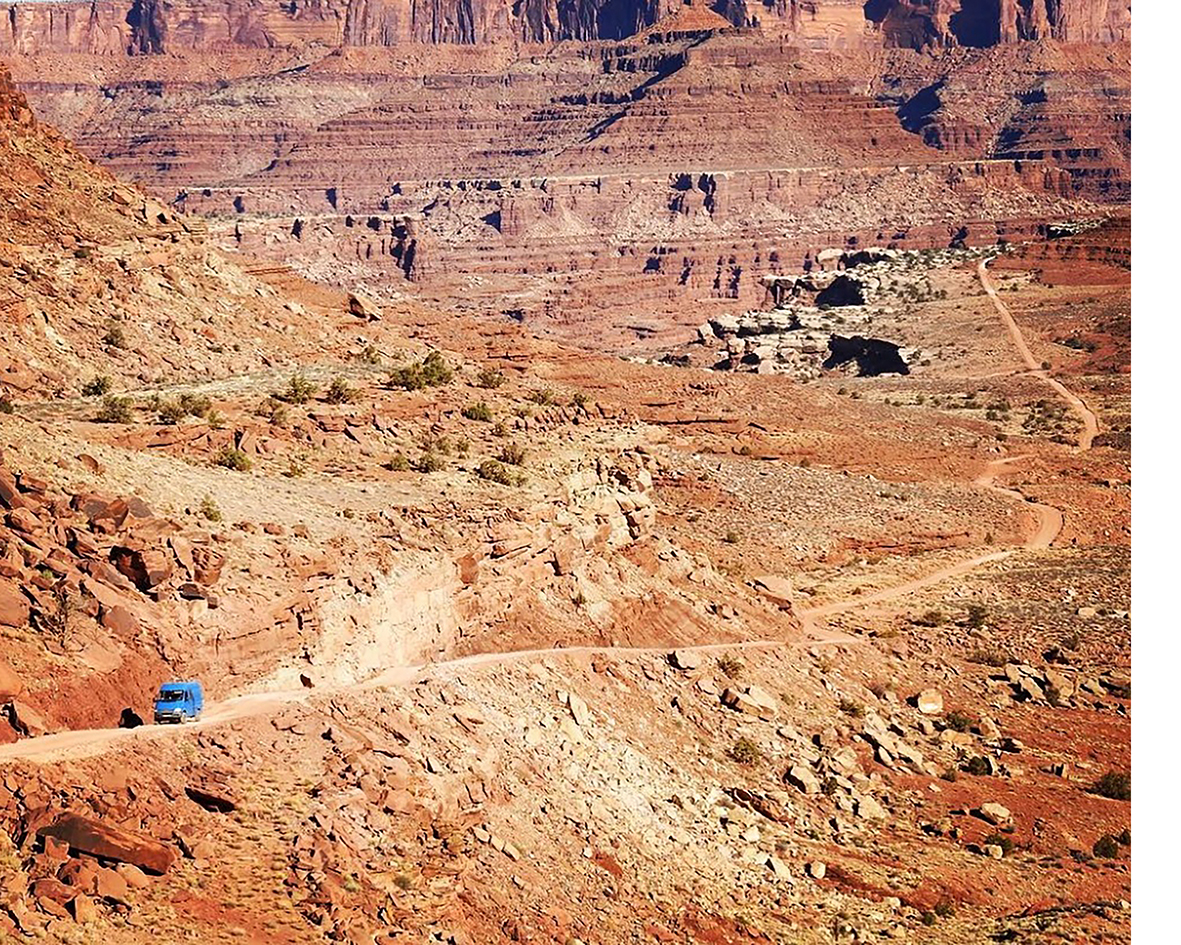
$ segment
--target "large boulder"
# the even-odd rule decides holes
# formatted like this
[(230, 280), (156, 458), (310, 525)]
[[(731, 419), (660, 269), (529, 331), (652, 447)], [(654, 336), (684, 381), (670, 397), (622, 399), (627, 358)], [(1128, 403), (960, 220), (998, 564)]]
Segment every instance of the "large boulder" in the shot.
[(763, 719), (773, 719), (777, 713), (777, 705), (774, 697), (759, 687), (751, 685), (741, 691), (727, 687), (721, 695), (721, 702), (731, 709)]
[(0, 658), (0, 703), (8, 702), (23, 692), (24, 688), (23, 682), (9, 664)]
[(147, 872), (160, 875), (166, 873), (177, 856), (173, 849), (147, 836), (78, 814), (65, 813), (52, 823), (37, 830), (38, 836), (53, 837), (68, 843), (71, 849), (96, 857), (134, 865)]
[(762, 575), (752, 579), (752, 586), (758, 595), (782, 610), (790, 610), (792, 606), (792, 587), (790, 581), (785, 578), (772, 575)]
[(29, 603), (15, 583), (0, 579), (0, 625), (12, 627), (23, 627), (29, 622)]
[(132, 581), (136, 587), (145, 592), (165, 581), (172, 574), (172, 561), (159, 550), (121, 546), (114, 546), (110, 552), (110, 560), (120, 572)]

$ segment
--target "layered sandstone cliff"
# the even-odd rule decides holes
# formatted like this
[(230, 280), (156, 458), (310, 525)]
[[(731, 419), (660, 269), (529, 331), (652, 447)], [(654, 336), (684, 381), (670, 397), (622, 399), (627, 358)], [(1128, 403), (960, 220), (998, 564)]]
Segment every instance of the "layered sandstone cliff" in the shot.
[(979, 47), (1045, 38), (1069, 42), (1109, 42), (1130, 39), (1130, 3), (1126, 0), (869, 0), (714, 0), (618, 0), (303, 0), (277, 4), (256, 0), (66, 0), (48, 3), (31, 0), (5, 0), (1, 5), (0, 54), (75, 52), (106, 54), (154, 54), (192, 50), (326, 46), (394, 46), (406, 44), (473, 44), (612, 40), (630, 37), (686, 7), (715, 11), (736, 27), (761, 29), (812, 47), (839, 49), (870, 43), (919, 48), (932, 45)]

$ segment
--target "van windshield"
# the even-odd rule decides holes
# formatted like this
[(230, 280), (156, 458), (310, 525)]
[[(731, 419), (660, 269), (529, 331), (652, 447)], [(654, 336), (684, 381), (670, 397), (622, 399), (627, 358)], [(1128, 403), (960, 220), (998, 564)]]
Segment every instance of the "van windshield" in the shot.
[(161, 702), (177, 702), (184, 701), (186, 694), (184, 690), (174, 689), (170, 690), (161, 690), (158, 699)]

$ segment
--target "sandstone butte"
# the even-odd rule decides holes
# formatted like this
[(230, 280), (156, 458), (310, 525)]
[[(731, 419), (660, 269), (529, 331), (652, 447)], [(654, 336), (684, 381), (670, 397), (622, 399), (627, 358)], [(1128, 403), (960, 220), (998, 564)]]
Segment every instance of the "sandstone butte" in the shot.
[[(726, 943), (1131, 941), (1130, 4), (1103, 0), (723, 0), (713, 3), (252, 0), (0, 1), (0, 812), (0, 939), (155, 942)], [(201, 679), (207, 708), (194, 724), (151, 725), (154, 692), (167, 679)]]

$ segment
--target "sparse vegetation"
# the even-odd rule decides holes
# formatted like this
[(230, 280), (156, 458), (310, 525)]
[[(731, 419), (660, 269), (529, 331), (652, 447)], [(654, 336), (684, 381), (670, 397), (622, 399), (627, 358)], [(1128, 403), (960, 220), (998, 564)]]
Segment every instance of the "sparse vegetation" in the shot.
[(969, 731), (973, 721), (966, 715), (957, 711), (951, 711), (945, 715), (944, 720), (946, 727), (960, 733), (965, 733)]
[(290, 379), (286, 389), (272, 396), (276, 399), (288, 404), (299, 405), (304, 404), (311, 400), (317, 390), (316, 386), (303, 375), (293, 375)]
[(923, 627), (933, 628), (941, 626), (944, 622), (944, 616), (942, 612), (938, 610), (933, 609), (927, 611), (911, 620), (912, 624)]
[(425, 450), (411, 466), (417, 472), (424, 474), (428, 474), (436, 472), (440, 470), (444, 467), (444, 462), (437, 454), (429, 450)]
[(499, 462), (515, 466), (524, 466), (526, 461), (526, 450), (518, 444), (514, 443), (504, 445), (497, 457)]
[(107, 423), (130, 424), (133, 420), (133, 408), (131, 399), (125, 396), (107, 395), (103, 400), (102, 405), (96, 418), (99, 422)]
[(15, 411), (15, 405), (9, 394), (6, 392), (0, 395), (0, 414), (13, 414)]
[(739, 737), (730, 748), (728, 753), (731, 759), (743, 766), (754, 766), (762, 760), (762, 753), (757, 744), (747, 737)]
[(425, 356), (421, 362), (396, 367), (387, 378), (387, 387), (408, 390), (420, 390), (429, 387), (443, 386), (451, 382), (454, 376), (453, 371), (439, 352), (433, 351)]
[(1131, 801), (1131, 779), (1130, 774), (1112, 771), (1108, 771), (1093, 785), (1093, 793), (1109, 799), (1125, 801)]
[(126, 336), (123, 326), (116, 320), (112, 319), (107, 324), (105, 333), (102, 339), (103, 343), (109, 347), (113, 348), (122, 349), (126, 347)]
[(211, 522), (221, 522), (223, 519), (223, 514), (216, 502), (210, 495), (205, 495), (202, 499), (199, 508), (199, 512), (202, 517)]
[(553, 390), (547, 388), (530, 394), (529, 399), (534, 403), (541, 406), (554, 406), (559, 402)]
[(489, 423), (492, 422), (493, 416), (491, 409), (485, 401), (480, 401), (473, 404), (469, 404), (462, 409), (462, 416), (470, 420)]
[(1002, 833), (994, 832), (986, 837), (983, 842), (984, 845), (995, 845), (1001, 847), (1003, 853), (1006, 857), (1010, 855), (1014, 848), (1014, 842), (1010, 837)]
[(723, 542), (730, 544), (737, 544), (739, 541), (739, 536), (734, 530), (728, 530), (723, 538)]
[(387, 470), (397, 472), (402, 472), (410, 470), (410, 463), (407, 457), (401, 451), (393, 454), (389, 460), (383, 465)]
[(986, 758), (982, 756), (974, 756), (969, 759), (965, 765), (964, 770), (968, 773), (975, 776), (987, 776), (990, 772), (990, 766)]
[(1115, 836), (1108, 834), (1101, 837), (1093, 844), (1092, 851), (1093, 857), (1110, 859), (1116, 857), (1119, 853), (1119, 843)]
[(227, 445), (219, 452), (214, 461), (215, 465), (228, 469), (241, 472), (249, 471), (252, 466), (252, 461), (246, 453), (239, 449)]
[(863, 706), (853, 701), (846, 698), (842, 698), (839, 703), (839, 708), (841, 712), (853, 718), (859, 719), (864, 717), (865, 711)]
[(728, 678), (736, 680), (740, 678), (745, 668), (743, 663), (736, 658), (727, 654), (718, 658), (717, 663), (718, 669)]
[(989, 614), (988, 609), (982, 604), (975, 603), (968, 605), (965, 625), (971, 629), (982, 629), (986, 624)]
[(92, 379), (82, 387), (82, 395), (88, 397), (103, 396), (110, 392), (112, 388), (112, 382), (109, 376), (101, 375)]
[(482, 479), (505, 485), (523, 485), (523, 477), (513, 474), (505, 464), (495, 459), (487, 459), (482, 462), (477, 469), (477, 475)]
[(477, 377), (477, 385), (484, 389), (498, 389), (506, 382), (506, 378), (504, 374), (498, 370), (488, 368), (484, 368), (479, 373)]
[(355, 400), (356, 394), (353, 388), (341, 377), (336, 377), (332, 381), (325, 393), (325, 401), (330, 404), (335, 405), (351, 403)]
[(994, 667), (999, 667), (1003, 666), (1010, 661), (1006, 655), (995, 649), (989, 648), (976, 648), (969, 653), (967, 657), (968, 661), (974, 663)]

